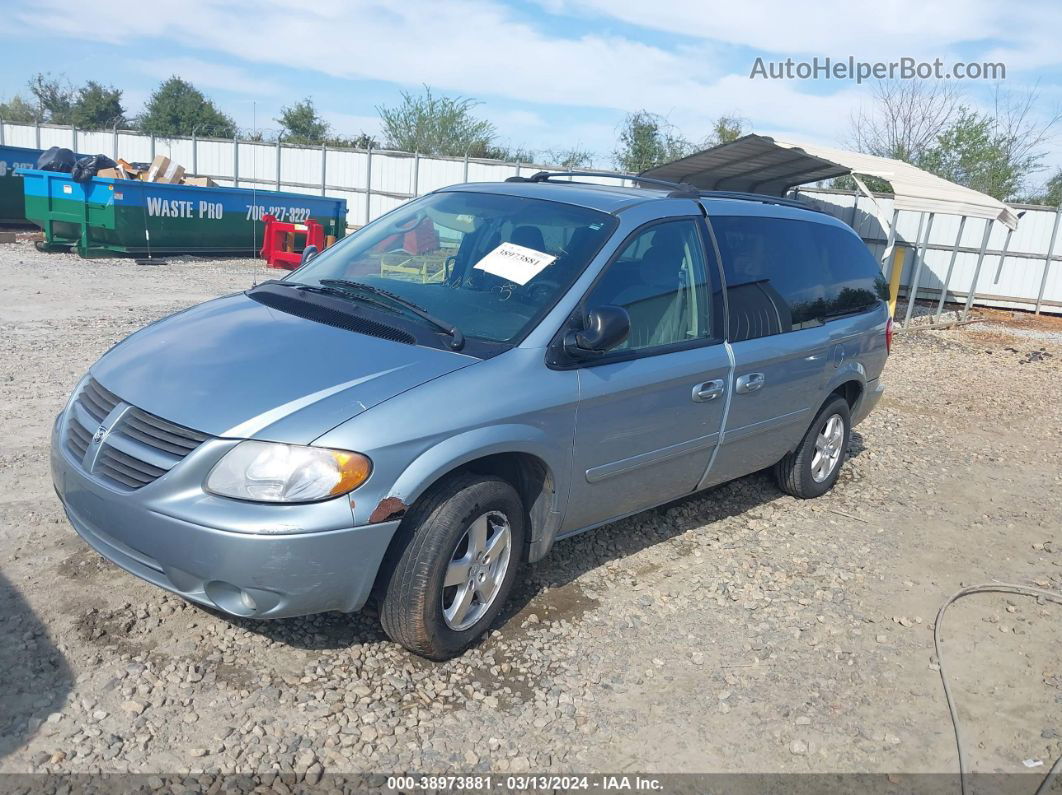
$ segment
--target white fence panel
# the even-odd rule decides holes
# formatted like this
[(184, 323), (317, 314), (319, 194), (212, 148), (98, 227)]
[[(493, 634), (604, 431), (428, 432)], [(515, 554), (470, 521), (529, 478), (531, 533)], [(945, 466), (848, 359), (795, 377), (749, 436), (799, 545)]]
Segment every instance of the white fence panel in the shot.
[[(367, 157), (364, 152), (333, 150), (327, 150), (326, 175), (326, 181), (328, 185), (346, 188), (353, 190), (364, 190), (366, 183), (366, 169)], [(358, 217), (358, 223), (364, 223), (364, 213)], [(320, 184), (319, 165), (316, 177), (318, 186)], [(316, 154), (319, 160), (321, 154), (319, 150)]]
[(464, 181), (464, 165), (462, 161), (456, 160), (425, 158), (420, 158), (420, 173), (418, 183), (418, 191), (420, 195), (431, 192), (439, 188), (459, 183)]
[(43, 126), (40, 129), (40, 144), (39, 148), (46, 150), (52, 146), (56, 146), (68, 148), (74, 148), (74, 138), (72, 129), (68, 128), (59, 128)]
[[(360, 226), (402, 204), (409, 197), (466, 181), (501, 181), (516, 174), (527, 176), (541, 170), (564, 170), (555, 167), (460, 158), (435, 158), (388, 151), (343, 150), (260, 142), (184, 138), (162, 139), (127, 131), (74, 131), (70, 127), (0, 123), (3, 145), (45, 149), (53, 145), (73, 148), (77, 153), (117, 155), (131, 162), (149, 162), (155, 154), (165, 154), (185, 168), (186, 173), (212, 177), (220, 185), (314, 194), (347, 199), (349, 226)], [(984, 256), (979, 257), (985, 226), (981, 219), (968, 219), (962, 226), (958, 217), (938, 214), (934, 219), (919, 279), (919, 297), (934, 299), (947, 284), (947, 300), (964, 300), (976, 276), (977, 303), (1032, 308), (1040, 301), (1043, 311), (1062, 313), (1062, 230), (1058, 235), (1044, 279), (1048, 248), (1058, 216), (1052, 208), (1023, 207), (1018, 229), (1011, 236), (1001, 224), (993, 224)], [(852, 226), (880, 260), (888, 237), (881, 220), (893, 221), (892, 197), (867, 198), (851, 191), (803, 190), (800, 195)], [(901, 285), (910, 286), (921, 219), (918, 212), (902, 211), (896, 223), (896, 245), (908, 250)], [(580, 178), (584, 182), (616, 184), (614, 176)], [(958, 252), (952, 254), (961, 227)]]
[(282, 183), (301, 185), (321, 185), (322, 150), (302, 147), (284, 147), (281, 164), (281, 177)]
[(103, 154), (113, 158), (114, 146), (114, 137), (112, 132), (83, 132), (79, 131), (77, 135), (77, 145), (76, 152), (87, 155)]
[(0, 129), (2, 136), (3, 145), (8, 146), (30, 148), (37, 148), (36, 131), (32, 125), (19, 125), (7, 123), (3, 123)]
[(206, 141), (198, 141), (196, 147), (196, 155), (195, 170), (198, 175), (209, 176), (220, 182), (224, 181), (228, 184), (233, 184), (234, 170), (234, 148), (231, 142), (210, 140)]
[(154, 150), (156, 156), (161, 155), (168, 157), (172, 161), (184, 167), (187, 171), (191, 171), (193, 158), (192, 141), (188, 139), (170, 139), (156, 138)]
[(126, 132), (118, 132), (118, 156), (129, 162), (149, 162), (152, 158), (151, 141), (148, 137)]
[(241, 182), (247, 181), (245, 187), (256, 186), (260, 188), (269, 189), (275, 188), (277, 175), (276, 168), (276, 146), (271, 144), (241, 142), (238, 149), (239, 167)]
[(374, 152), (372, 156), (372, 190), (399, 196), (412, 196), (414, 188), (414, 166), (419, 165), (415, 157), (404, 153), (398, 155), (387, 152)]
[[(1001, 223), (992, 223), (984, 257), (980, 256), (986, 221), (969, 217), (963, 225), (959, 216), (935, 214), (929, 236), (918, 286), (918, 298), (937, 299), (946, 284), (947, 300), (964, 302), (976, 277), (975, 303), (997, 307), (1031, 309), (1040, 304), (1041, 311), (1062, 314), (1062, 229), (1057, 235), (1045, 282), (1045, 263), (1058, 212), (1050, 208), (1018, 206), (1020, 221), (1013, 234)], [(883, 255), (887, 234), (874, 214), (874, 205), (868, 197), (860, 196), (857, 204), (852, 192), (800, 191), (801, 196), (852, 226), (879, 259)], [(918, 245), (919, 225), (924, 223), (920, 212), (901, 211), (896, 224), (898, 245), (912, 251)], [(901, 277), (901, 291), (909, 292), (915, 269), (915, 255), (908, 253)], [(878, 197), (877, 201), (887, 219), (892, 219), (892, 198)], [(959, 249), (952, 267), (952, 252), (961, 227)], [(883, 262), (882, 268), (886, 276), (890, 265)]]

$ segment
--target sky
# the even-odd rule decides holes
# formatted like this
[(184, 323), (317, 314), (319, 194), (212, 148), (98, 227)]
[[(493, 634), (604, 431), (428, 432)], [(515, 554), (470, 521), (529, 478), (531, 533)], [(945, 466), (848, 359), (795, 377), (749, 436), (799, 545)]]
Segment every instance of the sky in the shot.
[[(894, 61), (907, 57), (925, 61), (1005, 63), (1004, 91), (1038, 91), (1036, 112), (1046, 118), (1062, 107), (1062, 2), (1045, 2), (858, 0), (708, 2), (704, 0), (542, 0), (517, 4), (495, 0), (404, 0), (392, 3), (345, 0), (306, 4), (292, 0), (154, 0), (98, 0), (79, 12), (69, 0), (5, 0), (7, 22), (0, 51), (0, 98), (24, 91), (28, 77), (39, 71), (65, 76), (76, 84), (91, 79), (123, 88), (127, 111), (135, 115), (160, 81), (175, 73), (199, 87), (246, 130), (276, 131), (280, 108), (309, 95), (338, 134), (380, 133), (376, 107), (397, 103), (401, 91), (419, 91), (425, 83), (440, 93), (476, 98), (476, 113), (496, 124), (500, 143), (540, 152), (578, 147), (592, 152), (597, 167), (609, 167), (619, 127), (627, 113), (642, 109), (663, 115), (689, 140), (702, 140), (721, 114), (741, 116), (753, 131), (793, 140), (844, 146), (850, 139), (852, 113), (870, 105), (872, 84), (850, 80), (749, 78), (756, 59)], [(973, 108), (990, 104), (995, 81), (956, 80)], [(1062, 165), (1062, 128), (1050, 144), (1049, 169)]]

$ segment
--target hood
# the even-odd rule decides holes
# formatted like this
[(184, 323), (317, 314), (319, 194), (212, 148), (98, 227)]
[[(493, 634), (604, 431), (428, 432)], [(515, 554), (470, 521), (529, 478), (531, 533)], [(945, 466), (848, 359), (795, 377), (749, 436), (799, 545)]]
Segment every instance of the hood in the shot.
[(170, 421), (211, 435), (307, 444), (325, 432), (390, 397), (479, 360), (466, 355), (380, 339), (304, 319), (264, 306), (241, 293), (202, 304), (147, 326), (114, 347), (91, 368), (92, 374), (102, 385), (128, 403)]

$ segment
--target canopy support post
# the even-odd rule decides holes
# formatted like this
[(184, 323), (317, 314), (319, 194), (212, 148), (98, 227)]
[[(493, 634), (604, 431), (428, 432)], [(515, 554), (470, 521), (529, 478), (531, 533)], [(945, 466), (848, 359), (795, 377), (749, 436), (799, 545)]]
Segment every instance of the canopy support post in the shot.
[(952, 250), (949, 265), (941, 289), (936, 312), (934, 318), (934, 323), (938, 322), (942, 314), (943, 308), (946, 298), (947, 290), (957, 257), (958, 252), (961, 242), (967, 216), (963, 215), (960, 220), (960, 224)]
[(1062, 205), (1056, 209), (1054, 223), (1047, 252), (1044, 263), (1044, 268), (1035, 307), (1035, 314), (1039, 315), (1041, 311), (1041, 307), (1045, 291), (1050, 270), (1052, 256), (1059, 227), (1060, 219), (1062, 219)]
[[(882, 263), (889, 262), (895, 242), (896, 234), (896, 226), (899, 214), (899, 210), (894, 209), (891, 222), (887, 218), (884, 210), (873, 193), (861, 179), (854, 174), (850, 174), (860, 191), (871, 200), (875, 216), (887, 234), (887, 244), (882, 256)], [(855, 206), (853, 212), (853, 220), (855, 217)], [(858, 194), (856, 200), (858, 205)]]
[(966, 320), (974, 299), (975, 293), (989, 240), (993, 222), (992, 219), (986, 219), (984, 233), (978, 255), (978, 259), (969, 289), (962, 315), (962, 321)]
[(914, 269), (911, 281), (908, 288), (908, 304), (903, 327), (907, 328), (911, 320), (917, 296), (918, 286), (929, 239), (936, 213), (930, 212), (927, 219), (924, 214), (922, 219), (926, 221), (924, 235), (920, 235), (914, 255)]

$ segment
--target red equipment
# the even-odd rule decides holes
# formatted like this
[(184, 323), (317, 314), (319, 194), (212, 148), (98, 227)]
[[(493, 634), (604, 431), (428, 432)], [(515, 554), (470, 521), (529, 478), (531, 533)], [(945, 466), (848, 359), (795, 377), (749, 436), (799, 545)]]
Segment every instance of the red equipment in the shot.
[[(300, 224), (279, 222), (274, 215), (267, 214), (262, 217), (265, 224), (263, 244), (260, 254), (270, 267), (279, 267), (291, 270), (299, 267), (303, 248), (312, 245), (316, 246), (319, 251), (325, 249), (325, 237), (323, 225), (312, 219)], [(296, 235), (305, 237), (302, 247), (296, 250)]]

